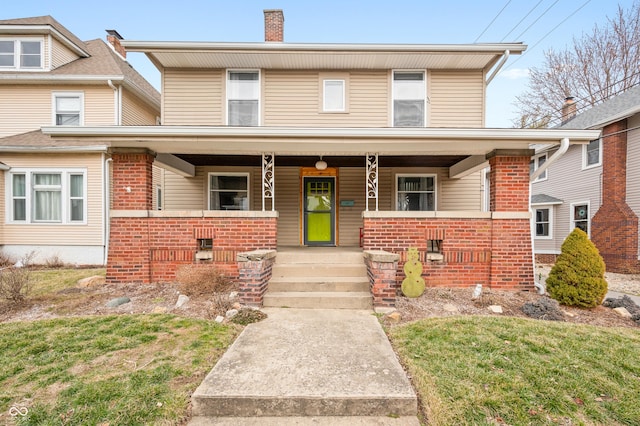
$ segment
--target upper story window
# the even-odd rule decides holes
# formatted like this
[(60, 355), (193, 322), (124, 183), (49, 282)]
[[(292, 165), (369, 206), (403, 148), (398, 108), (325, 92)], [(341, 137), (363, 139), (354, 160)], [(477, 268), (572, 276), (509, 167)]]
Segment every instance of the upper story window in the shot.
[(436, 208), (436, 175), (397, 175), (397, 204), (396, 209), (399, 211), (434, 211)]
[(56, 170), (16, 169), (11, 171), (7, 184), (7, 191), (11, 199), (7, 204), (7, 215), (9, 222), (20, 223), (42, 223), (81, 224), (86, 223), (86, 171), (79, 169)]
[(260, 92), (260, 75), (259, 71), (228, 71), (227, 90), (227, 117), (228, 125), (233, 126), (259, 126)]
[(393, 125), (396, 127), (424, 127), (426, 120), (426, 92), (425, 73), (422, 71), (393, 71)]
[(0, 39), (0, 69), (33, 70), (39, 70), (43, 68), (43, 51), (42, 53), (43, 44), (41, 40), (33, 39)]
[(598, 166), (602, 164), (602, 154), (601, 143), (600, 139), (596, 139), (591, 141), (587, 145), (583, 145), (583, 168), (588, 168)]
[(83, 94), (74, 92), (55, 92), (53, 95), (53, 124), (59, 126), (65, 125), (74, 126), (78, 126), (83, 124)]
[(343, 112), (346, 110), (345, 105), (345, 80), (339, 79), (325, 79), (323, 82), (323, 112)]
[[(547, 154), (541, 154), (531, 158), (530, 163), (530, 175), (545, 163), (547, 159)], [(547, 171), (545, 170), (534, 182), (542, 181), (547, 179)]]
[(249, 173), (211, 173), (209, 176), (209, 210), (249, 210)]

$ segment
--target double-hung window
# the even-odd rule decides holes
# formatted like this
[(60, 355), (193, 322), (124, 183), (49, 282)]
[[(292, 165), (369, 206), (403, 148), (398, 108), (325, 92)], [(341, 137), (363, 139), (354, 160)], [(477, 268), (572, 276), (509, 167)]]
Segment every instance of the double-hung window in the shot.
[(401, 211), (434, 211), (436, 208), (436, 179), (435, 175), (397, 175), (397, 201), (396, 210)]
[(260, 94), (260, 75), (259, 71), (228, 71), (227, 90), (227, 121), (229, 126), (259, 126)]
[(15, 223), (58, 223), (65, 224), (86, 223), (86, 171), (74, 169), (60, 170), (27, 170), (13, 169), (9, 175), (10, 177), (7, 183), (7, 191), (12, 200), (7, 204), (9, 221)]
[(589, 202), (584, 202), (582, 203), (575, 203), (571, 204), (571, 225), (572, 223), (571, 231), (575, 228), (579, 228), (580, 229), (589, 235), (590, 231)]
[(345, 112), (345, 80), (341, 79), (325, 79), (323, 82), (323, 112)]
[(209, 176), (209, 210), (249, 210), (249, 173), (211, 173)]
[(426, 119), (426, 92), (425, 73), (422, 71), (393, 71), (393, 125), (396, 127), (424, 127)]
[(83, 94), (75, 92), (53, 92), (53, 121), (56, 126), (61, 126), (65, 125), (72, 126), (78, 126), (83, 124)]
[[(546, 162), (547, 158), (547, 154), (541, 154), (531, 158), (530, 163), (530, 175), (539, 168)], [(544, 170), (538, 177), (534, 182), (545, 180), (547, 179), (547, 170)]]
[(12, 39), (0, 38), (0, 69), (5, 68), (9, 68), (21, 70), (37, 70), (43, 68), (43, 64), (42, 41), (35, 39)]
[(552, 212), (550, 207), (543, 208), (535, 208), (535, 237), (539, 239), (549, 239), (552, 237), (551, 228), (552, 224), (551, 219)]
[(601, 139), (596, 139), (591, 141), (587, 145), (583, 145), (583, 167), (584, 169), (601, 165), (602, 161)]

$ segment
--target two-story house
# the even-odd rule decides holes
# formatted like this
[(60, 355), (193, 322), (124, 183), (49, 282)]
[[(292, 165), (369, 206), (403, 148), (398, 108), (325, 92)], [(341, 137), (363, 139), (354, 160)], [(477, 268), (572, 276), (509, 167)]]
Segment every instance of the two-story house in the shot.
[[(640, 255), (638, 217), (640, 213), (640, 87), (636, 86), (619, 95), (576, 115), (570, 112), (576, 108), (571, 97), (565, 106), (567, 120), (558, 129), (601, 129), (601, 136), (582, 146), (573, 146), (533, 184), (532, 206), (535, 212), (535, 239), (534, 248), (537, 259), (546, 262), (553, 262), (559, 253), (563, 241), (576, 226), (586, 232), (599, 250), (609, 271), (627, 273), (640, 273)], [(532, 158), (532, 169), (553, 154), (554, 150), (543, 149)]]
[(50, 16), (0, 20), (0, 163), (0, 244), (4, 253), (18, 259), (33, 251), (35, 262), (47, 261), (55, 257), (64, 262), (76, 264), (105, 264), (108, 241), (109, 181), (110, 159), (107, 142), (83, 141), (79, 143), (60, 143), (39, 131), (42, 126), (78, 127), (97, 126), (155, 125), (160, 114), (160, 94), (124, 60), (126, 53), (119, 43), (120, 36), (114, 31), (109, 31), (108, 42), (97, 40), (82, 41)]
[[(192, 262), (206, 250), (214, 263), (237, 277), (236, 255), (242, 251), (283, 247), (347, 246), (402, 254), (411, 246), (419, 249), (428, 285), (467, 286), (482, 283), (495, 288), (534, 289), (529, 218), (529, 144), (584, 144), (598, 136), (598, 131), (505, 129), (485, 129), (486, 87), (509, 55), (521, 54), (526, 46), (517, 43), (448, 45), (284, 43), (282, 10), (265, 11), (265, 43), (245, 43), (152, 41), (121, 41), (128, 51), (144, 52), (162, 74), (162, 125), (145, 127), (49, 127), (42, 130), (57, 140), (73, 142), (110, 142), (113, 162), (113, 205), (107, 280), (114, 282), (132, 281), (145, 282), (174, 280), (176, 266)], [(163, 211), (152, 210), (152, 164), (170, 165), (175, 173), (165, 175)], [(491, 165), (486, 188), (481, 170)], [(482, 205), (485, 196), (490, 201), (486, 212)]]

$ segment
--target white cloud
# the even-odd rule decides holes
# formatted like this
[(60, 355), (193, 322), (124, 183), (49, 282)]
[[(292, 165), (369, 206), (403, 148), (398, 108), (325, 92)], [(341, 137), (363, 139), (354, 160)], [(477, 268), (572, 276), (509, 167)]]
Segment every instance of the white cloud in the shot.
[(515, 80), (529, 77), (529, 69), (525, 68), (516, 68), (512, 69), (506, 70), (500, 73), (499, 76), (502, 77), (513, 80)]

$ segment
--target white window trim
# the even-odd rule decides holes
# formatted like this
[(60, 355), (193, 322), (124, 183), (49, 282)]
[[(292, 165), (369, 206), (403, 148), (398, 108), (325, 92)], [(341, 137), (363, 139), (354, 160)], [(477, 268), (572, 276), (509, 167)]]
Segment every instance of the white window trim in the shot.
[(590, 239), (591, 233), (591, 224), (592, 214), (590, 205), (590, 201), (586, 200), (587, 201), (575, 202), (570, 204), (570, 216), (569, 229), (569, 233), (571, 233), (575, 227), (574, 220), (574, 207), (578, 205), (586, 205), (588, 209), (588, 213), (587, 226), (588, 231), (587, 234)]
[(164, 206), (163, 199), (163, 189), (161, 185), (156, 185), (156, 210), (163, 210)]
[(546, 209), (549, 210), (549, 217), (548, 221), (549, 225), (549, 236), (539, 236), (535, 233), (534, 236), (536, 240), (549, 240), (553, 239), (553, 229), (554, 205), (541, 205), (533, 207), (534, 213), (534, 226), (537, 226), (536, 213), (537, 210), (542, 210)]
[(262, 73), (260, 69), (227, 69), (225, 75), (225, 109), (226, 125), (230, 127), (229, 120), (229, 84), (230, 80), (229, 77), (230, 73), (235, 72), (258, 72), (258, 122), (257, 126), (262, 126)]
[(427, 123), (428, 109), (429, 102), (427, 94), (427, 70), (423, 69), (393, 69), (390, 76), (391, 86), (391, 100), (390, 104), (391, 110), (391, 119), (390, 126), (395, 128), (395, 111), (394, 100), (395, 102), (394, 77), (396, 72), (401, 73), (415, 73), (420, 72), (423, 74), (424, 90), (424, 108), (423, 127), (427, 127)]
[[(539, 160), (541, 157), (545, 157), (545, 162), (548, 161), (548, 157), (547, 153), (543, 153), (531, 157), (534, 162), (534, 171), (535, 171), (540, 167)], [(544, 174), (540, 176), (531, 183), (533, 183), (540, 182), (548, 180), (549, 171), (549, 167), (542, 173)]]
[[(340, 113), (346, 112), (346, 80), (338, 78), (325, 78), (322, 82), (323, 97), (323, 101), (322, 103), (323, 107), (322, 112), (335, 113), (337, 112)], [(326, 82), (342, 82), (342, 108), (334, 109), (327, 108), (326, 103), (327, 98), (326, 91)]]
[[(14, 41), (14, 66), (0, 66), (0, 70), (13, 70), (25, 72), (37, 72), (48, 71), (45, 67), (44, 42), (44, 37), (0, 37), (0, 41)], [(23, 41), (31, 42), (36, 41), (40, 42), (40, 51), (41, 67), (21, 67), (20, 62), (21, 51), (20, 44)]]
[(588, 144), (582, 145), (582, 170), (585, 170), (594, 168), (602, 166), (602, 153), (603, 155), (602, 139), (600, 138), (598, 139), (597, 139), (599, 143), (599, 155), (598, 162), (595, 164), (589, 165), (587, 164), (588, 154), (587, 155)]
[(56, 91), (52, 93), (51, 103), (52, 119), (52, 126), (56, 126), (56, 118), (57, 112), (56, 101), (57, 97), (79, 97), (80, 101), (79, 122), (79, 126), (84, 126), (84, 92), (72, 91)]
[(207, 209), (212, 211), (211, 204), (211, 176), (244, 176), (247, 181), (247, 204), (248, 208), (247, 211), (251, 210), (251, 178), (250, 173), (246, 172), (209, 172), (207, 175)]
[[(87, 169), (79, 168), (61, 168), (57, 169), (43, 168), (12, 168), (8, 173), (5, 183), (5, 193), (7, 197), (5, 204), (5, 223), (10, 224), (41, 225), (51, 226), (70, 225), (86, 225), (88, 212)], [(32, 183), (34, 174), (61, 174), (61, 196), (62, 200), (61, 213), (61, 220), (56, 222), (48, 221), (37, 221), (33, 219), (33, 185)], [(83, 221), (71, 221), (70, 196), (70, 175), (83, 175)], [(26, 198), (25, 205), (26, 217), (24, 221), (17, 221), (13, 220), (13, 174), (21, 174), (25, 175), (25, 190)]]
[(438, 207), (438, 193), (437, 174), (431, 173), (397, 173), (394, 178), (395, 184), (394, 182), (395, 189), (393, 202), (394, 210), (398, 212), (398, 194), (399, 190), (398, 185), (398, 179), (402, 177), (432, 177), (434, 180), (434, 210), (432, 211), (437, 211)]

